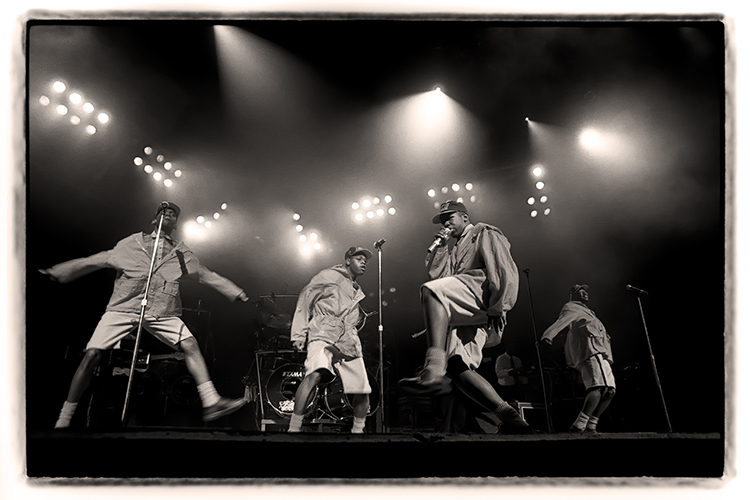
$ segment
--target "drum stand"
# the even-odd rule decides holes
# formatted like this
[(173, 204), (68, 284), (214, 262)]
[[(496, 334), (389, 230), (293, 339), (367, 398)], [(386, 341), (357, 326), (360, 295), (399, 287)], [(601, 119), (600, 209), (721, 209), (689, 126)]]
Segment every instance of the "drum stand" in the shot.
[(379, 322), (378, 327), (378, 332), (379, 336), (378, 341), (379, 365), (378, 371), (379, 391), (379, 400), (380, 404), (376, 414), (376, 432), (381, 433), (385, 432), (384, 419), (385, 404), (384, 393), (384, 374), (383, 345), (382, 298), (382, 246), (386, 240), (382, 239), (374, 244), (378, 252), (378, 318)]
[(159, 239), (161, 235), (161, 230), (164, 218), (164, 209), (160, 210), (159, 220), (154, 243), (144, 296), (141, 302), (141, 308), (133, 352), (133, 357), (131, 363), (121, 419), (122, 426), (126, 422), (133, 379), (138, 353), (145, 313), (148, 302), (148, 296), (155, 263), (156, 256), (159, 245)]

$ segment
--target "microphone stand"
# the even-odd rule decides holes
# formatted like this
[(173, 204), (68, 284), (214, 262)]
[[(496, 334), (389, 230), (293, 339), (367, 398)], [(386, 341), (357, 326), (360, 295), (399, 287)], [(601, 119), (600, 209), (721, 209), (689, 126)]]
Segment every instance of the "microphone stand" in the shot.
[(134, 348), (133, 358), (132, 358), (125, 398), (121, 419), (122, 425), (125, 425), (129, 404), (130, 397), (140, 341), (146, 309), (148, 302), (148, 296), (153, 273), (160, 235), (164, 217), (164, 210), (161, 210), (153, 248), (144, 296), (141, 302), (141, 307)]
[(636, 295), (647, 341), (651, 362), (660, 396), (663, 408), (665, 413), (668, 429), (671, 434), (672, 428), (667, 409), (661, 385), (656, 366), (655, 359), (652, 349), (648, 332), (644, 313), (640, 297), (640, 293), (636, 293)]
[(547, 429), (548, 433), (552, 433), (552, 428), (549, 407), (549, 403), (546, 391), (543, 366), (540, 351), (540, 345), (535, 322), (535, 318), (529, 275), (530, 270), (528, 268), (523, 270), (526, 277), (528, 295), (529, 299), (533, 332), (535, 341), (535, 345), (538, 362), (545, 409)]
[(379, 398), (380, 404), (376, 413), (376, 426), (377, 432), (385, 433), (385, 428), (384, 415), (385, 411), (384, 384), (383, 338), (382, 305), (383, 300), (382, 281), (382, 246), (385, 242), (384, 238), (375, 243), (378, 253), (378, 331), (379, 337), (378, 341), (379, 357), (378, 382), (379, 386)]

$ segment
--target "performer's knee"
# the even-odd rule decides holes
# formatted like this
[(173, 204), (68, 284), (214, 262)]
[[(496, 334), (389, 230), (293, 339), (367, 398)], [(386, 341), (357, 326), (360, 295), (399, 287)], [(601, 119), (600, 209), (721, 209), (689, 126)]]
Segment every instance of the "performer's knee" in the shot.
[(437, 300), (437, 297), (433, 291), (428, 288), (424, 286), (422, 286), (420, 290), (421, 300), (423, 304), (431, 300)]
[(100, 364), (102, 357), (102, 350), (95, 348), (90, 348), (86, 350), (82, 363), (86, 367), (94, 368)]
[(612, 399), (616, 393), (616, 389), (613, 387), (606, 387), (603, 392), (602, 397), (604, 399)]

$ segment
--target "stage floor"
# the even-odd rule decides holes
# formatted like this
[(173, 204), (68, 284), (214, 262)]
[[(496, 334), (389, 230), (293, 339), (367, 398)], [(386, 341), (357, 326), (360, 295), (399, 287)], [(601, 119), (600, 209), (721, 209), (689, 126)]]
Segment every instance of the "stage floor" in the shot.
[(725, 475), (725, 441), (721, 433), (608, 433), (572, 435), (566, 433), (514, 436), (479, 434), (449, 434), (410, 432), (354, 435), (346, 433), (298, 433), (219, 430), (215, 429), (128, 428), (109, 432), (71, 429), (28, 433), (26, 442), (28, 478), (71, 480), (77, 478), (125, 478), (129, 481), (163, 479), (245, 480), (253, 483), (276, 480), (340, 480), (490, 478), (721, 478)]

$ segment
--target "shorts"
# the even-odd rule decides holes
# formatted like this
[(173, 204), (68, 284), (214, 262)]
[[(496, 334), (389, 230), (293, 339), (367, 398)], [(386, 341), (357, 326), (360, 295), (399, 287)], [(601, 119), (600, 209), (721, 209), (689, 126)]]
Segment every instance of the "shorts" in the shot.
[(612, 371), (610, 363), (603, 358), (602, 354), (597, 354), (584, 361), (578, 366), (584, 385), (587, 390), (592, 388), (603, 387), (607, 387), (616, 388), (615, 381)]
[(373, 391), (370, 386), (363, 358), (359, 357), (347, 360), (343, 358), (339, 351), (333, 346), (323, 341), (313, 341), (307, 344), (307, 356), (305, 362), (305, 373), (309, 374), (317, 370), (325, 370), (333, 376), (338, 376), (341, 380), (344, 394), (369, 394)]
[(482, 303), (461, 280), (453, 276), (449, 276), (424, 283), (422, 287), (430, 290), (444, 307), (449, 317), (449, 325), (454, 328), (449, 331), (446, 349), (447, 357), (459, 356), (469, 369), (477, 369), (481, 363), (483, 348), (497, 345), (500, 341), (500, 335), (493, 331), (492, 342), (488, 343), (489, 336), (486, 327), (488, 320), (487, 312)]
[[(128, 313), (112, 311), (107, 311), (103, 315), (85, 349), (97, 349), (106, 350), (114, 348), (120, 341), (137, 328), (140, 315), (135, 313)], [(146, 315), (144, 319), (143, 328), (164, 343), (174, 348), (182, 341), (194, 337), (181, 319), (177, 316), (158, 318)]]

